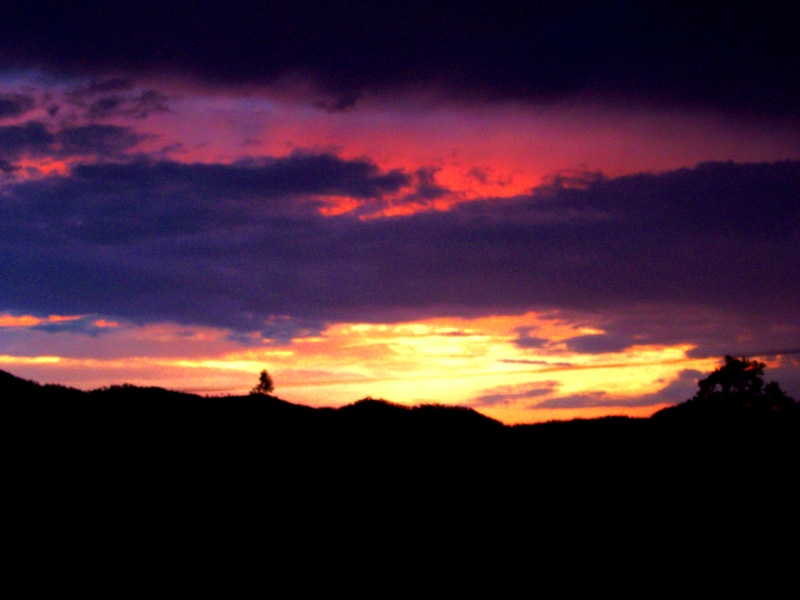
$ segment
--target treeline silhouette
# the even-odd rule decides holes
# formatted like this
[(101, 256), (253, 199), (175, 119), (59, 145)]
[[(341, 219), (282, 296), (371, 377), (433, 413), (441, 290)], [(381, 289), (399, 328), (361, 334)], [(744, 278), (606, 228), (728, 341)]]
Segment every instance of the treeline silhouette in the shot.
[(468, 470), (481, 462), (515, 466), (527, 460), (537, 460), (540, 469), (558, 469), (565, 465), (605, 464), (607, 468), (617, 465), (698, 457), (711, 451), (727, 460), (780, 460), (780, 452), (795, 444), (800, 420), (800, 406), (775, 384), (763, 384), (763, 363), (727, 357), (724, 365), (700, 382), (698, 394), (687, 402), (661, 410), (648, 419), (613, 417), (508, 426), (468, 408), (439, 405), (406, 406), (370, 397), (339, 408), (315, 408), (286, 402), (260, 389), (245, 396), (206, 397), (154, 387), (140, 387), (126, 384), (85, 391), (58, 385), (41, 385), (0, 371), (0, 389), (5, 397), (5, 412), (17, 429), (49, 446), (55, 443), (72, 450), (83, 445), (126, 451), (136, 447), (141, 454), (189, 448), (194, 452), (240, 453), (244, 461), (268, 452), (271, 460), (280, 455), (283, 464), (308, 458), (321, 463), (335, 459), (345, 466), (381, 457), (398, 463), (416, 458), (423, 470), (426, 459), (448, 456)]
[[(746, 401), (744, 395), (766, 396), (766, 386), (705, 387), (693, 399), (645, 419), (620, 417), (508, 426), (466, 408), (435, 405), (409, 407), (369, 398), (338, 408), (314, 408), (289, 403), (265, 393), (244, 396), (206, 397), (158, 388), (118, 385), (86, 392), (58, 385), (41, 385), (0, 371), (6, 464), (7, 514), (25, 525), (14, 549), (22, 555), (40, 556), (44, 548), (67, 566), (81, 544), (93, 547), (92, 568), (120, 581), (136, 581), (129, 569), (183, 566), (186, 575), (205, 582), (207, 576), (185, 566), (211, 561), (258, 573), (279, 554), (303, 565), (340, 561), (355, 547), (366, 562), (355, 570), (386, 568), (385, 555), (413, 552), (423, 571), (452, 556), (460, 565), (471, 565), (480, 553), (510, 551), (526, 562), (544, 552), (556, 557), (607, 555), (609, 544), (626, 549), (626, 564), (643, 566), (656, 550), (665, 556), (714, 548), (718, 557), (737, 558), (744, 547), (768, 547), (782, 536), (791, 517), (797, 468), (798, 404), (781, 397), (775, 403)], [(717, 406), (726, 396), (736, 407)], [(459, 581), (468, 585), (470, 575), (462, 572)]]

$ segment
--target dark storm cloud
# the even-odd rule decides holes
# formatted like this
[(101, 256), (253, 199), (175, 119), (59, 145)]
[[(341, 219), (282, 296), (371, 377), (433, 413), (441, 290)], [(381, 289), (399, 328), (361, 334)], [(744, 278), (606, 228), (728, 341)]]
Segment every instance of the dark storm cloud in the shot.
[[(140, 162), (76, 166), (70, 175), (8, 185), (0, 203), (1, 309), (40, 314), (100, 314), (135, 322), (164, 321), (225, 327), (241, 333), (262, 332), (270, 339), (288, 340), (295, 332), (312, 334), (328, 322), (413, 319), (441, 315), (471, 316), (543, 310), (601, 329), (606, 333), (564, 341), (570, 350), (590, 353), (616, 351), (638, 344), (695, 344), (697, 355), (720, 354), (732, 345), (784, 346), (800, 333), (800, 274), (795, 267), (800, 247), (800, 162), (742, 165), (719, 162), (662, 174), (596, 180), (584, 189), (551, 187), (526, 197), (465, 203), (445, 212), (434, 211), (399, 217), (362, 220), (350, 214), (325, 219), (313, 209), (327, 195), (379, 199), (416, 181), (400, 171), (382, 172), (371, 163), (332, 156), (296, 154), (285, 158), (228, 165)], [(544, 342), (523, 327), (516, 342), (520, 347), (539, 348)]]
[(351, 91), (349, 92), (340, 92), (313, 102), (316, 107), (331, 113), (344, 112), (354, 107), (362, 94), (357, 91)]
[(134, 85), (133, 80), (122, 78), (113, 78), (97, 81), (93, 81), (85, 88), (84, 93), (87, 95), (105, 94), (110, 93), (133, 91)]
[(260, 331), (260, 335), (274, 345), (281, 345), (290, 343), (293, 339), (306, 337), (317, 336), (326, 328), (326, 322), (316, 319), (312, 319), (294, 318), (286, 316), (276, 317), (273, 316), (267, 320), (265, 324)]
[(437, 183), (436, 178), (436, 173), (438, 169), (428, 167), (419, 169), (415, 172), (418, 183), (416, 192), (412, 200), (430, 201), (443, 197), (450, 191)]
[(55, 147), (55, 156), (92, 156), (111, 157), (119, 155), (132, 148), (141, 140), (142, 136), (134, 133), (127, 127), (108, 125), (88, 125), (63, 128), (54, 135)]
[(411, 186), (408, 192), (397, 197), (364, 203), (353, 212), (354, 215), (365, 218), (377, 216), (394, 207), (405, 205), (421, 207), (430, 207), (434, 201), (450, 194), (451, 190), (436, 183), (436, 173), (439, 169), (428, 167), (417, 169), (404, 183)]
[(138, 118), (145, 118), (152, 113), (169, 112), (168, 104), (169, 97), (156, 90), (146, 90), (133, 97), (126, 97), (118, 95), (105, 96), (93, 101), (88, 107), (87, 116), (92, 119), (100, 119), (115, 116), (122, 116)]
[(50, 333), (60, 333), (64, 332), (84, 334), (95, 338), (109, 330), (95, 324), (96, 317), (83, 317), (83, 318), (41, 323), (30, 328), (34, 330)]
[(19, 168), (8, 161), (0, 159), (0, 172), (7, 173), (12, 173), (19, 170)]
[(20, 125), (0, 126), (0, 159), (10, 161), (27, 155), (32, 157), (53, 156), (63, 158), (77, 156), (112, 157), (119, 156), (136, 145), (143, 137), (132, 132), (129, 128), (111, 125), (96, 125), (70, 126), (52, 131), (43, 122), (30, 121)]
[[(342, 160), (334, 156), (297, 153), (288, 157), (236, 163), (231, 165), (139, 160), (123, 163), (86, 164), (74, 166), (70, 175), (27, 181), (13, 187), (7, 197), (6, 206), (12, 212), (1, 227), (13, 236), (34, 235), (53, 243), (71, 240), (100, 244), (124, 244), (152, 238), (170, 239), (204, 233), (210, 236), (222, 236), (237, 228), (250, 228), (267, 236), (274, 228), (287, 227), (287, 233), (311, 225), (303, 221), (286, 221), (287, 215), (313, 212), (318, 203), (315, 198), (330, 195), (372, 199), (396, 191), (411, 183), (411, 177), (398, 170), (382, 172), (373, 164), (363, 160)], [(60, 132), (59, 139), (69, 139), (69, 145), (77, 154), (104, 147), (109, 150), (126, 136), (106, 136), (120, 128), (93, 125)], [(231, 239), (230, 246), (235, 247), (237, 239)], [(213, 252), (213, 247), (200, 251)], [(291, 198), (293, 202), (277, 202)]]
[[(125, 78), (93, 80), (88, 84), (70, 88), (64, 91), (60, 99), (66, 105), (80, 110), (88, 119), (95, 120), (119, 116), (143, 119), (153, 113), (169, 112), (170, 97), (155, 89), (138, 89), (133, 79)], [(54, 105), (51, 110), (54, 115), (61, 109), (60, 105)]]
[(357, 102), (360, 92), (412, 84), (442, 84), (458, 96), (550, 100), (573, 94), (601, 95), (613, 101), (634, 102), (644, 100), (683, 105), (703, 105), (732, 110), (798, 116), (800, 89), (799, 12), (792, 2), (734, 3), (711, 2), (629, 3), (578, 3), (528, 2), (507, 8), (483, 2), (350, 4), (334, 3), (194, 2), (190, 12), (178, 4), (146, 1), (134, 3), (109, 3), (81, 11), (67, 4), (27, 2), (6, 8), (0, 24), (0, 66), (37, 67), (96, 74), (183, 72), (212, 83), (238, 84), (273, 82), (286, 75), (310, 75), (331, 95), (328, 101), (313, 100), (328, 110), (343, 110)]
[(25, 94), (0, 94), (0, 119), (10, 118), (19, 116), (32, 109), (35, 105), (35, 100), (32, 96)]
[(48, 130), (43, 123), (30, 121), (22, 125), (0, 126), (0, 156), (13, 159), (27, 153), (35, 155), (41, 155), (51, 150), (54, 140), (54, 136)]
[(636, 346), (690, 344), (696, 347), (686, 353), (693, 358), (704, 358), (728, 354), (737, 355), (778, 348), (792, 348), (800, 337), (800, 323), (797, 319), (799, 308), (791, 302), (787, 305), (774, 298), (770, 298), (766, 289), (761, 296), (765, 305), (760, 311), (751, 309), (739, 312), (729, 307), (722, 311), (696, 305), (690, 309), (680, 306), (630, 306), (625, 312), (597, 319), (593, 324), (604, 329), (606, 333), (562, 340), (568, 350), (579, 353), (598, 354), (622, 352)]

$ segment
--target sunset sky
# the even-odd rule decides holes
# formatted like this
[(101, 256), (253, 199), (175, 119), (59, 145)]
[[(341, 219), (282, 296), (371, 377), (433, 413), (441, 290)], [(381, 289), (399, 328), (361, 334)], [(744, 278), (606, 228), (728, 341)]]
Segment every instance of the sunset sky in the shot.
[(282, 399), (315, 406), (339, 406), (369, 395), (407, 404), (430, 402), (463, 405), (508, 423), (622, 414), (643, 416), (692, 396), (698, 381), (728, 354), (759, 357), (769, 365), (765, 375), (800, 400), (800, 10), (791, 3), (526, 3), (527, 8), (504, 11), (489, 3), (340, 3), (196, 2), (190, 11), (143, 1), (89, 11), (31, 2), (3, 11), (0, 32), (0, 368), (20, 377), (88, 389), (125, 382), (212, 394), (246, 393), (267, 368)]

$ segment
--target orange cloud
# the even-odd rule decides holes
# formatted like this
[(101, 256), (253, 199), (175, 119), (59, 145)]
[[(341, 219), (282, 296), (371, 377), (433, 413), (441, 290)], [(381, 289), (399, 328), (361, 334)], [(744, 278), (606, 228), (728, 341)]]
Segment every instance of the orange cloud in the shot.
[(57, 322), (83, 319), (82, 315), (74, 316), (51, 315), (46, 318), (41, 318), (28, 315), (17, 316), (9, 315), (0, 315), (0, 327), (29, 327), (48, 322)]
[(0, 327), (28, 327), (36, 325), (44, 321), (42, 319), (28, 315), (24, 316), (0, 315)]

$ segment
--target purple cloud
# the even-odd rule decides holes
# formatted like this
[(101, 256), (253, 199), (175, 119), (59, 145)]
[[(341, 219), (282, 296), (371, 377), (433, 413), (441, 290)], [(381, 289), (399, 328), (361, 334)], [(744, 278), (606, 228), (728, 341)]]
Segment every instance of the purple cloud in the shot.
[[(71, 174), (15, 183), (5, 188), (0, 226), (1, 309), (36, 313), (102, 314), (135, 322), (168, 321), (224, 327), (239, 332), (264, 332), (275, 317), (298, 323), (297, 331), (315, 331), (325, 323), (348, 321), (395, 321), (436, 316), (474, 316), (542, 310), (599, 327), (607, 333), (565, 341), (570, 350), (591, 353), (619, 351), (637, 344), (694, 344), (698, 357), (724, 353), (731, 349), (790, 345), (798, 338), (800, 275), (792, 266), (800, 252), (800, 207), (785, 198), (800, 197), (800, 162), (743, 165), (716, 163), (667, 173), (599, 180), (584, 189), (563, 188), (503, 201), (486, 200), (408, 216), (362, 220), (349, 213), (326, 219), (315, 210), (317, 200), (331, 194), (380, 199), (414, 183), (412, 176), (400, 171), (384, 172), (370, 162), (298, 153), (289, 157), (223, 165), (143, 161), (76, 166)], [(517, 346), (537, 348), (545, 342), (520, 329)]]
[(12, 93), (14, 94), (0, 94), (0, 120), (20, 116), (33, 108), (36, 103), (34, 98), (28, 94)]
[(530, 384), (503, 386), (490, 390), (472, 399), (467, 405), (474, 408), (500, 405), (515, 404), (521, 400), (528, 400), (553, 393), (559, 384), (554, 381), (543, 381)]
[(52, 156), (61, 158), (74, 157), (86, 158), (90, 157), (109, 158), (120, 158), (144, 138), (127, 127), (111, 125), (91, 125), (69, 126), (53, 130), (40, 121), (29, 121), (21, 125), (0, 126), (0, 160), (13, 161), (25, 156), (39, 157)]

